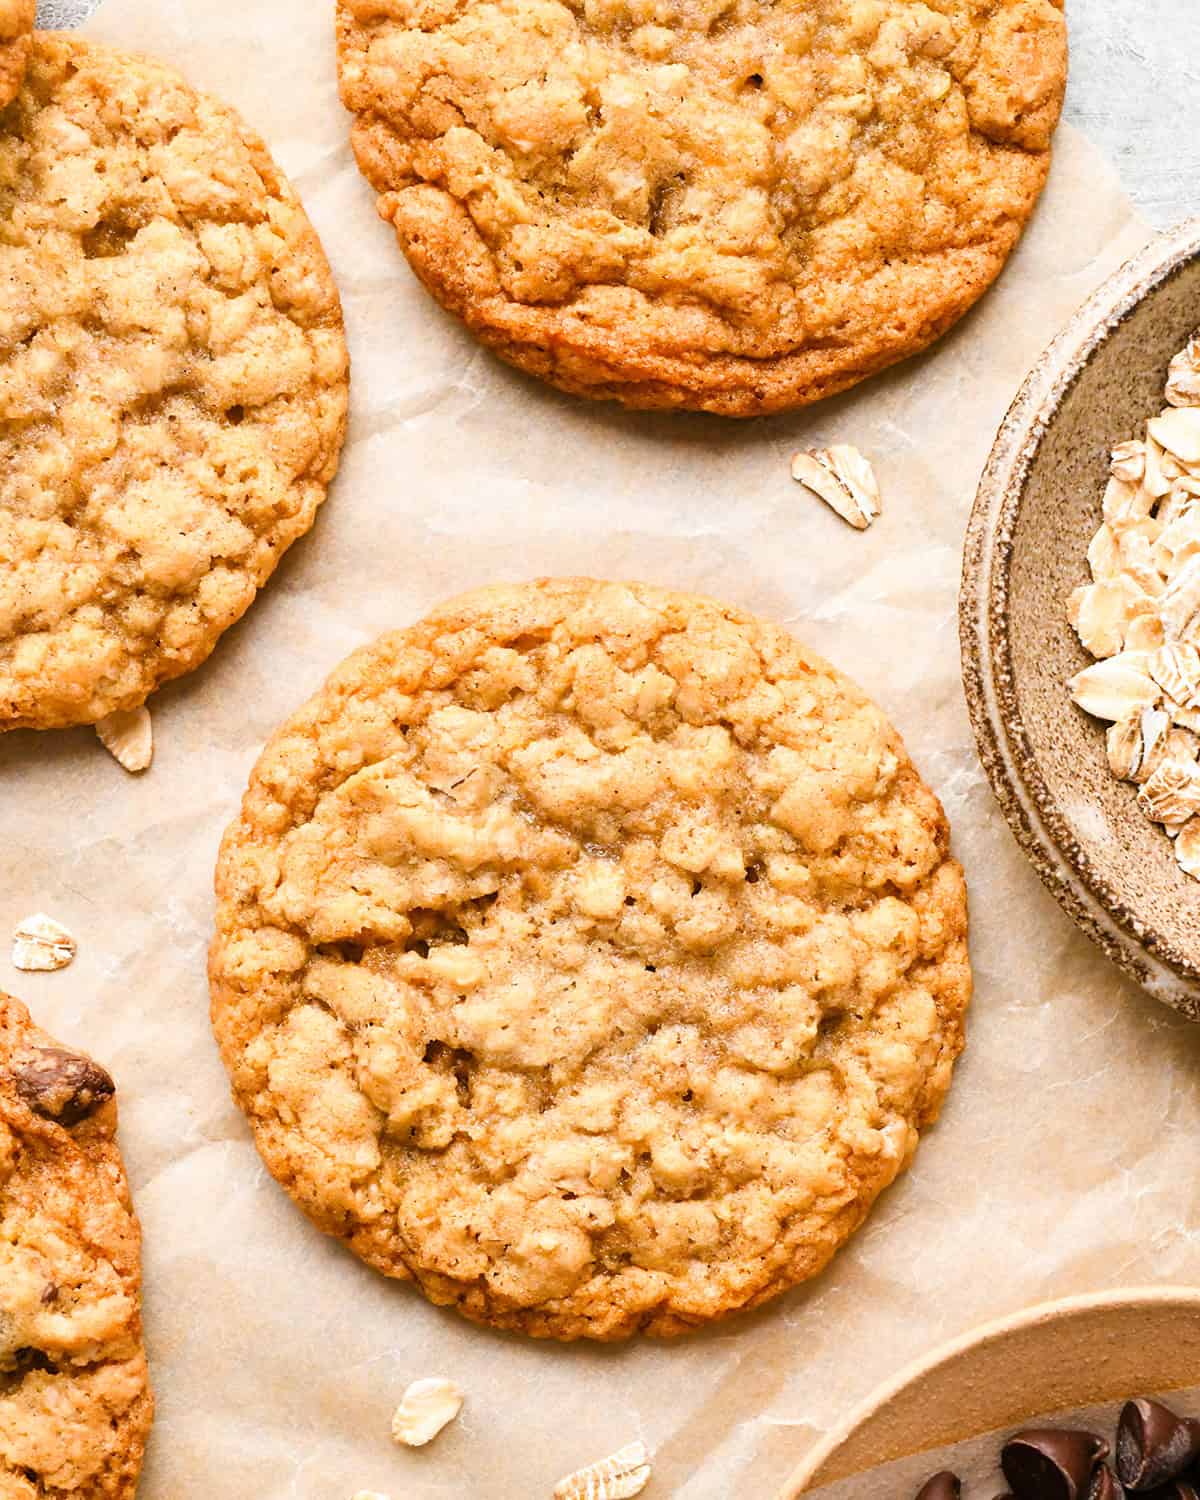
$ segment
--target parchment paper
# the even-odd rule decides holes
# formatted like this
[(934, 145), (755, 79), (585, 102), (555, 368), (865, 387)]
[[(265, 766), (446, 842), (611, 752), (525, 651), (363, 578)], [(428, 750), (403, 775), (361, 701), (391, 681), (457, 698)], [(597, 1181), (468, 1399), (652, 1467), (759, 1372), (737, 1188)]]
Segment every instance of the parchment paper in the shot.
[[(981, 1500), (1001, 1493), (1006, 1487), (999, 1461), (1000, 1449), (1014, 1429), (1005, 1428), (959, 1443), (898, 1460), (873, 1470), (870, 1476), (869, 1489), (880, 1500), (911, 1500), (924, 1480), (942, 1470), (950, 1470), (962, 1480), (965, 1500)], [(1115, 1453), (1114, 1434), (1123, 1401), (1117, 1401), (1053, 1413), (1044, 1425), (1058, 1427), (1080, 1427), (1102, 1435)], [(1200, 1415), (1200, 1388), (1162, 1393), (1142, 1391), (1130, 1392), (1130, 1396), (1156, 1395), (1179, 1415)], [(867, 1482), (862, 1475), (811, 1491), (812, 1500), (862, 1500)], [(1028, 1427), (1042, 1425), (1039, 1419), (1023, 1424)]]
[[(1021, 860), (975, 760), (959, 684), (955, 615), (961, 538), (976, 479), (999, 420), (1032, 360), (1082, 298), (1145, 237), (1102, 158), (1070, 130), (1061, 133), (1051, 185), (1031, 230), (996, 291), (932, 354), (810, 413), (741, 425), (703, 418), (635, 415), (563, 397), (494, 363), (413, 281), (353, 165), (336, 89), (329, 0), (108, 0), (87, 28), (95, 36), (156, 52), (245, 111), (291, 174), (324, 238), (345, 297), (354, 361), (354, 422), (343, 471), (315, 529), (207, 666), (153, 701), (158, 753), (148, 777), (128, 778), (86, 732), (0, 737), (0, 936), (37, 908), (63, 919), (81, 940), (76, 965), (54, 976), (18, 976), (0, 952), (0, 983), (24, 997), (44, 1025), (105, 1059), (121, 1085), (123, 1143), (146, 1236), (147, 1325), (160, 1409), (142, 1499), (345, 1500), (362, 1487), (402, 1499), (538, 1500), (563, 1472), (641, 1436), (656, 1453), (650, 1497), (770, 1497), (817, 1434), (903, 1362), (976, 1322), (1049, 1296), (1159, 1280), (1200, 1282), (1197, 1031), (1139, 995), (1078, 935)], [(894, 715), (923, 771), (945, 800), (972, 888), (977, 996), (969, 1047), (944, 1117), (907, 1175), (823, 1278), (759, 1313), (676, 1343), (560, 1348), (481, 1331), (371, 1272), (311, 1228), (261, 1168), (208, 1035), (205, 973), (214, 855), (262, 741), (352, 647), (477, 583), (580, 570), (715, 593), (790, 626), (857, 679)], [(855, 533), (789, 479), (791, 451), (810, 441), (853, 440), (877, 461), (886, 513), (868, 534)], [(462, 1420), (425, 1452), (399, 1452), (388, 1441), (389, 1414), (408, 1379), (441, 1372), (469, 1392)]]

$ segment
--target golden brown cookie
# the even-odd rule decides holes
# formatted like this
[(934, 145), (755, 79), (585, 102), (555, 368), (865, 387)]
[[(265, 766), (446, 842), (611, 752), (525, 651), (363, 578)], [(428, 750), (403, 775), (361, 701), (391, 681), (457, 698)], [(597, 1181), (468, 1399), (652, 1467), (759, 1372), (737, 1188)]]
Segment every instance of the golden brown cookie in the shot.
[(1042, 190), (1068, 62), (1061, 0), (817, 0), (782, 6), (760, 0), (338, 0), (341, 97), (355, 116), (354, 150), (414, 270), (434, 295), (504, 359), (573, 393), (644, 407), (692, 407), (741, 417), (799, 405), (827, 396), (928, 345), (964, 313), (998, 274)]
[(82, 724), (140, 704), (159, 684), (199, 665), (252, 601), (289, 545), (309, 528), (336, 469), (347, 416), (348, 364), (339, 302), (328, 263), (303, 208), (260, 141), (228, 110), (158, 63), (66, 37), (39, 33), (24, 85), (0, 128), (0, 682), (0, 729)]
[(673, 1334), (767, 1299), (820, 1270), (913, 1155), (919, 1130), (935, 1119), (959, 1054), (970, 987), (964, 885), (939, 802), (920, 780), (893, 728), (850, 682), (779, 629), (711, 601), (644, 586), (565, 580), (481, 590), (355, 654), (266, 747), (219, 859), (217, 932), (210, 964), (216, 1037), (267, 1166), (317, 1224), (388, 1275), (415, 1278), (430, 1299), (497, 1326), (558, 1338)]
[(7, 1500), (133, 1500), (153, 1408), (142, 1341), (140, 1306), (140, 1235), (115, 1137), (117, 1116), (112, 1078), (92, 1060), (63, 1048), (35, 1027), (21, 1003), (0, 993), (0, 1494)]
[(4, 108), (15, 97), (23, 78), (31, 49), (36, 15), (36, 0), (0, 0), (0, 109)]

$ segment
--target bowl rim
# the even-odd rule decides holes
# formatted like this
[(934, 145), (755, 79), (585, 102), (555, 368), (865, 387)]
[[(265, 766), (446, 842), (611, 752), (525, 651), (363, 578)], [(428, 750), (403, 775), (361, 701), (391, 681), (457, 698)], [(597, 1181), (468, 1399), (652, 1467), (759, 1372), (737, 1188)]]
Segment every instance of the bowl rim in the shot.
[(1200, 215), (1153, 239), (1087, 299), (1037, 361), (1005, 417), (980, 480), (965, 536), (959, 606), (959, 632), (964, 691), (979, 756), (1012, 833), (1042, 880), (1068, 914), (1114, 962), (1156, 998), (1195, 1017), (1200, 1016), (1200, 964), (1141, 921), (1075, 839), (1043, 777), (1021, 717), (1011, 661), (1008, 612), (1009, 582), (1015, 528), (1031, 467), (1047, 429), (1065, 397), (1100, 348), (1151, 294), (1200, 257)]
[(975, 1326), (907, 1364), (868, 1394), (846, 1418), (810, 1449), (778, 1494), (777, 1500), (802, 1500), (813, 1480), (849, 1438), (917, 1381), (966, 1354), (1032, 1327), (1091, 1312), (1133, 1310), (1154, 1306), (1185, 1308), (1200, 1315), (1200, 1287), (1185, 1285), (1161, 1285), (1129, 1288), (1069, 1296), (1037, 1304)]

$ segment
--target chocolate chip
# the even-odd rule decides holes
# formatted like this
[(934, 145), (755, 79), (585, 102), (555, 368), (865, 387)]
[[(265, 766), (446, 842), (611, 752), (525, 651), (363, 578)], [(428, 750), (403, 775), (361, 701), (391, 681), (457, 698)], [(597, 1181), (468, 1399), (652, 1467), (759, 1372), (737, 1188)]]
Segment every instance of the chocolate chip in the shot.
[(1147, 1500), (1200, 1500), (1200, 1479), (1193, 1477), (1173, 1479), (1160, 1488), (1148, 1493)]
[(1001, 1464), (1005, 1477), (1018, 1500), (1091, 1500), (1091, 1487), (1095, 1468), (1109, 1453), (1108, 1444), (1096, 1434), (1080, 1430), (1060, 1429), (1030, 1429), (1014, 1435), (1002, 1449)]
[(42, 1305), (50, 1305), (57, 1301), (60, 1289), (56, 1283), (48, 1282), (44, 1287), (40, 1296), (40, 1301)]
[(1125, 1500), (1125, 1488), (1107, 1465), (1102, 1465), (1094, 1471), (1090, 1490), (1088, 1492), (1088, 1500)]
[(917, 1494), (914, 1500), (961, 1500), (961, 1480), (949, 1471), (941, 1471), (928, 1479)]
[(0, 1398), (6, 1397), (20, 1386), (21, 1382), (31, 1373), (38, 1372), (54, 1375), (59, 1374), (59, 1368), (44, 1351), (27, 1345), (13, 1350), (0, 1347)]
[(90, 1059), (59, 1048), (50, 1047), (33, 1050), (11, 1066), (17, 1093), (35, 1112), (68, 1128), (76, 1125), (114, 1096), (115, 1086), (109, 1074)]
[(22, 1375), (34, 1371), (55, 1374), (59, 1373), (59, 1367), (44, 1350), (28, 1346), (16, 1349), (12, 1357), (12, 1363), (16, 1371)]
[(1179, 1417), (1162, 1403), (1143, 1398), (1127, 1402), (1121, 1412), (1117, 1429), (1116, 1450), (1117, 1471), (1124, 1484), (1135, 1492), (1148, 1491), (1185, 1473), (1200, 1456), (1200, 1421)]

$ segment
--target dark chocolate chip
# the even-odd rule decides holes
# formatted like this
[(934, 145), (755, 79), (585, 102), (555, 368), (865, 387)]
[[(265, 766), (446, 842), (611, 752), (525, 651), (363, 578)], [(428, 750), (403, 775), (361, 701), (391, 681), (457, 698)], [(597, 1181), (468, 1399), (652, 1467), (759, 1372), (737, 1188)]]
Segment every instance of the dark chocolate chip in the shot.
[(1126, 1500), (1126, 1492), (1120, 1481), (1107, 1465), (1101, 1465), (1094, 1472), (1090, 1489), (1088, 1493), (1088, 1500)]
[(1089, 1500), (1094, 1470), (1109, 1452), (1108, 1444), (1096, 1434), (1080, 1430), (1062, 1429), (1029, 1429), (1014, 1435), (1002, 1449), (1001, 1464), (1005, 1477), (1018, 1500)]
[(48, 1282), (44, 1287), (40, 1296), (41, 1305), (50, 1305), (57, 1301), (59, 1294), (59, 1287), (56, 1283)]
[(1148, 1500), (1200, 1500), (1200, 1479), (1192, 1478), (1176, 1478), (1160, 1488), (1148, 1493)]
[(59, 1367), (44, 1350), (26, 1346), (16, 1350), (11, 1358), (17, 1373), (24, 1374), (34, 1371), (55, 1374), (59, 1373)]
[(961, 1480), (950, 1471), (941, 1471), (928, 1479), (919, 1491), (914, 1500), (961, 1500)]
[(18, 1094), (35, 1112), (68, 1128), (76, 1125), (113, 1097), (116, 1087), (107, 1072), (90, 1059), (59, 1048), (50, 1047), (33, 1050), (12, 1065), (12, 1074)]
[(1135, 1492), (1148, 1491), (1185, 1473), (1200, 1456), (1200, 1422), (1189, 1418), (1181, 1418), (1161, 1403), (1144, 1398), (1128, 1401), (1121, 1411), (1117, 1430), (1116, 1449), (1117, 1471), (1124, 1485)]

